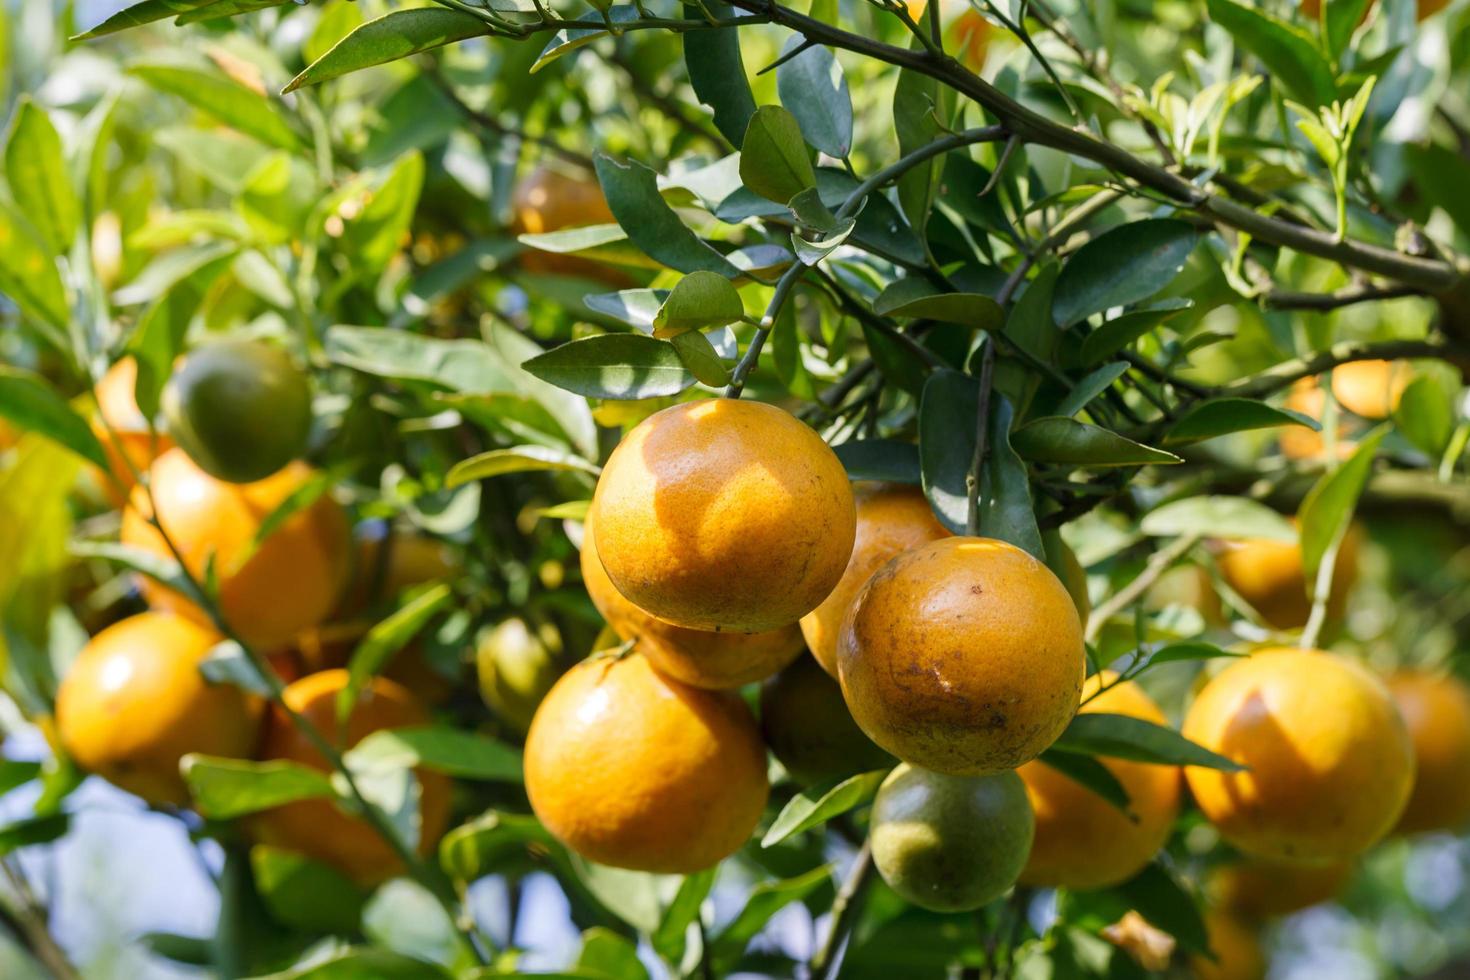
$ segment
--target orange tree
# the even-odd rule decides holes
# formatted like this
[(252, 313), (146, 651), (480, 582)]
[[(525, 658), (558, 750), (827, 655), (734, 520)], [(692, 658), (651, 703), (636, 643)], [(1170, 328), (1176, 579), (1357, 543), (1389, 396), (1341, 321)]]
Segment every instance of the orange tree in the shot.
[[(45, 735), (45, 760), (5, 762), (4, 786), (39, 783), (33, 814), (0, 831), (11, 883), (4, 924), (52, 974), (79, 975), (10, 852), (65, 839), (80, 779), (95, 773), (224, 851), (215, 934), (146, 936), (152, 953), (235, 975), (485, 977), (564, 967), (570, 976), (1258, 976), (1301, 938), (1279, 916), (1335, 899), (1362, 925), (1408, 922), (1435, 941), (1363, 952), (1367, 970), (1421, 974), (1466, 951), (1465, 894), (1414, 890), (1419, 833), (1463, 831), (1470, 812), (1470, 698), (1456, 654), (1465, 641), (1463, 362), (1469, 347), (1470, 7), (1391, 1), (909, 4), (859, 0), (601, 3), (144, 0), (93, 23), (0, 7), (0, 93), (8, 120), (0, 207), (0, 593), (7, 713)], [(534, 871), (558, 882), (581, 944), (523, 961), (517, 917), (562, 914), (519, 893)], [(469, 894), (484, 879), (504, 882), (507, 925), (493, 927)], [(813, 929), (803, 941), (770, 924), (800, 908)]]

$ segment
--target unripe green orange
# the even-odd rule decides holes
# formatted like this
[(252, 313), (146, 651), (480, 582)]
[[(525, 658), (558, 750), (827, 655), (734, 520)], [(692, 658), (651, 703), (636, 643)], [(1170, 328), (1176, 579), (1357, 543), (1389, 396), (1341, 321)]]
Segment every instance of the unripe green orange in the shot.
[(893, 766), (896, 760), (872, 742), (851, 717), (838, 684), (811, 656), (802, 656), (762, 684), (760, 700), (760, 719), (767, 746), (797, 782), (809, 784)]

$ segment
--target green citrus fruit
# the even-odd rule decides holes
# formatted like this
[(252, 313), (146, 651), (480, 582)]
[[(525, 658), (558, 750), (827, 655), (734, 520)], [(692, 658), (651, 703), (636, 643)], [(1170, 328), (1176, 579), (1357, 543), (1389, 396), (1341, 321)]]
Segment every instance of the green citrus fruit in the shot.
[(307, 377), (280, 348), (254, 341), (235, 341), (204, 345), (189, 354), (167, 384), (162, 401), (171, 436), (207, 474), (228, 482), (247, 483), (264, 479), (301, 455), (306, 448), (311, 422), (311, 397)]
[(950, 776), (902, 764), (882, 783), (873, 806), (870, 834), (874, 864), (888, 885), (906, 901), (938, 912), (973, 911), (1009, 891), (1026, 864), (1034, 834), (1034, 819), (1022, 780), (1012, 771), (982, 776)]
[(523, 733), (528, 729), (532, 718), (543, 698), (563, 672), (556, 650), (561, 643), (552, 633), (552, 643), (532, 629), (521, 619), (511, 618), (484, 634), (477, 647), (477, 662), (480, 692), (485, 704), (510, 726)]
[(896, 760), (872, 742), (851, 718), (837, 681), (827, 674), (811, 655), (803, 655), (763, 683), (760, 698), (760, 715), (763, 734), (771, 751), (798, 783), (809, 784), (892, 766)]

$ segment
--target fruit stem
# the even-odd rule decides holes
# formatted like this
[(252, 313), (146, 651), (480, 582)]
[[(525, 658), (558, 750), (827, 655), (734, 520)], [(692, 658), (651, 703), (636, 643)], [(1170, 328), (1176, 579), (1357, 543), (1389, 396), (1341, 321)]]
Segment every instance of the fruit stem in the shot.
[(982, 473), (988, 446), (990, 407), (996, 344), (988, 336), (984, 342), (978, 394), (974, 452), (967, 480), (967, 511), (966, 534), (974, 537), (979, 531), (982, 478)]
[(855, 925), (856, 914), (861, 906), (861, 899), (872, 877), (873, 867), (870, 839), (865, 839), (840, 887), (831, 907), (831, 922), (828, 933), (822, 945), (813, 956), (808, 965), (808, 975), (815, 980), (835, 980), (841, 968), (845, 947)]

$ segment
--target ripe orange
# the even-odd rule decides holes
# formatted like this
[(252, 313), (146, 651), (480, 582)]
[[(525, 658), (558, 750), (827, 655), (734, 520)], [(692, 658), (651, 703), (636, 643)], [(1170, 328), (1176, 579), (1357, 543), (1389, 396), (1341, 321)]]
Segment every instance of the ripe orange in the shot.
[(603, 865), (658, 873), (690, 873), (716, 865), (748, 840), (763, 811), (768, 794), (765, 750), (750, 711), (735, 693), (699, 690), (662, 677), (642, 655), (599, 657), (582, 662), (563, 676), (544, 699), (533, 720), (524, 750), (525, 786), (535, 813), (548, 830), (572, 850)]
[[(1140, 871), (1165, 844), (1179, 809), (1180, 775), (1178, 768), (1109, 758), (1100, 760), (1121, 783), (1129, 798), (1128, 815), (1069, 777), (1039, 761), (1032, 761), (1017, 770), (1026, 787), (1036, 821), (1035, 841), (1020, 881), (1032, 886), (1095, 889), (1118, 884)], [(1150, 697), (1134, 682), (1115, 683), (1117, 676), (1108, 671), (1089, 677), (1083, 687), (1084, 699), (1103, 684), (1112, 685), (1083, 705), (1079, 711), (1121, 714), (1166, 726), (1166, 718)]]
[[(244, 485), (220, 481), (201, 471), (180, 448), (160, 456), (150, 469), (150, 485), (161, 523), (180, 552), (186, 571), (200, 580), (212, 555), (222, 615), (244, 642), (267, 652), (285, 646), (299, 633), (323, 621), (335, 605), (346, 579), (350, 546), (348, 521), (340, 506), (326, 494), (291, 515), (257, 546), (255, 539), (262, 522), (315, 474), (305, 463), (295, 462), (264, 480)], [(136, 487), (123, 517), (121, 542), (169, 559), (173, 556), (162, 536), (143, 516), (150, 512), (148, 494)], [(185, 596), (146, 578), (140, 585), (149, 605), (201, 619), (206, 615)]]
[(115, 362), (96, 384), (94, 392), (98, 408), (90, 421), (91, 429), (103, 448), (109, 463), (108, 471), (112, 479), (103, 481), (109, 496), (117, 497), (118, 487), (125, 494), (135, 484), (134, 471), (141, 473), (148, 469), (154, 458), (172, 447), (174, 442), (165, 434), (150, 435), (148, 422), (137, 405), (134, 393), (137, 377), (137, 362), (129, 357)]
[(181, 757), (191, 752), (246, 758), (254, 747), (260, 706), (237, 686), (207, 683), (198, 666), (220, 639), (216, 633), (185, 618), (147, 611), (115, 623), (95, 635), (68, 670), (59, 687), (56, 702), (57, 728), (67, 752), (81, 767), (154, 804), (187, 804), (189, 794), (179, 769)]
[(1023, 784), (1013, 771), (980, 776), (947, 776), (904, 764), (896, 767), (882, 783), (873, 805), (870, 830), (873, 863), (887, 884), (906, 901), (935, 912), (975, 910), (1010, 890), (1023, 866), (1033, 838), (1033, 820)]
[(1351, 876), (1355, 865), (1353, 861), (1337, 861), (1320, 864), (1306, 864), (1255, 858), (1247, 858), (1218, 867), (1210, 876), (1208, 887), (1214, 902), (1245, 920), (1254, 921), (1282, 916), (1328, 901), (1339, 894)]
[(1198, 806), (1227, 841), (1246, 853), (1279, 860), (1342, 861), (1363, 852), (1389, 832), (1405, 806), (1413, 783), (1414, 761), (1410, 736), (1384, 684), (1357, 663), (1317, 651), (1272, 647), (1233, 663), (1205, 685), (1186, 716), (1182, 732), (1188, 739), (1250, 768), (1236, 773), (1190, 766), (1185, 772)]
[[(1311, 611), (1310, 591), (1314, 584), (1306, 582), (1300, 543), (1265, 539), (1221, 542), (1217, 562), (1224, 581), (1258, 612), (1267, 624), (1278, 630), (1298, 629), (1306, 625)], [(1347, 599), (1357, 578), (1361, 531), (1353, 525), (1344, 537), (1334, 567), (1327, 608), (1329, 622), (1339, 620), (1345, 611)]]
[[(515, 234), (544, 234), (574, 227), (617, 223), (597, 181), (590, 174), (539, 164), (517, 184), (512, 194), (513, 230)], [(529, 249), (519, 258), (522, 269), (537, 274), (574, 276), (626, 286), (631, 281), (620, 270), (585, 257)]]
[(1205, 915), (1205, 923), (1214, 960), (1199, 956), (1190, 957), (1190, 965), (1196, 980), (1264, 980), (1268, 966), (1257, 929), (1223, 910), (1209, 908)]
[(180, 362), (164, 390), (162, 404), (171, 435), (201, 469), (217, 478), (237, 484), (262, 480), (305, 452), (312, 422), (311, 394), (308, 379), (284, 350), (260, 341), (221, 341), (196, 348)]
[(1470, 821), (1470, 687), (1456, 677), (1403, 669), (1389, 677), (1387, 683), (1408, 728), (1418, 765), (1412, 794), (1396, 829), (1405, 833), (1436, 830), (1459, 831)]
[(662, 620), (694, 629), (763, 632), (792, 624), (818, 605), (839, 582), (851, 554), (855, 531), (855, 506), (846, 473), (834, 453), (812, 429), (780, 408), (754, 401), (720, 398), (676, 405), (650, 416), (627, 434), (605, 465), (591, 507), (596, 547), (609, 578), (628, 600)]
[(762, 684), (760, 699), (760, 722), (767, 746), (795, 781), (806, 784), (892, 767), (896, 761), (869, 739), (851, 717), (837, 682), (810, 656), (802, 656)]
[(829, 674), (837, 676), (837, 642), (842, 622), (858, 593), (874, 572), (896, 555), (945, 536), (949, 533), (938, 521), (922, 491), (916, 487), (895, 484), (865, 483), (853, 488), (856, 507), (856, 533), (851, 555), (841, 579), (824, 600), (800, 621), (801, 632), (816, 659)]
[(838, 654), (839, 676), (847, 703), (859, 725), (876, 743), (907, 762), (940, 772), (973, 775), (1013, 768), (1036, 757), (1060, 735), (1076, 711), (1084, 673), (1084, 649), (1078, 613), (1064, 586), (1043, 563), (1008, 542), (970, 537), (948, 537), (904, 553), (880, 569), (861, 592), (844, 625)]
[(1412, 379), (1412, 370), (1408, 363), (1380, 360), (1366, 360), (1342, 364), (1332, 370), (1331, 386), (1334, 397), (1342, 407), (1363, 418), (1374, 420), (1386, 418), (1393, 414), (1404, 391)]
[[(363, 885), (372, 885), (403, 871), (401, 860), (386, 841), (364, 820), (345, 813), (328, 800), (296, 801), (249, 817), (249, 831), (259, 842), (299, 853), (331, 865)], [(346, 670), (329, 670), (307, 676), (287, 686), (283, 698), (287, 706), (307, 719), (340, 751), (345, 751), (378, 730), (419, 726), (429, 723), (427, 712), (403, 686), (376, 676), (364, 687), (345, 726), (336, 724), (336, 699), (350, 677)], [(283, 759), (324, 771), (329, 767), (319, 752), (278, 707), (269, 713), (261, 742), (260, 757), (265, 760)], [(440, 773), (418, 769), (420, 827), (418, 852), (430, 854), (449, 821), (450, 781)]]
[(637, 648), (663, 674), (684, 683), (707, 689), (736, 688), (772, 675), (800, 655), (804, 646), (800, 628), (794, 623), (772, 630), (754, 633), (703, 631), (676, 626), (656, 618), (626, 599), (611, 582), (598, 553), (590, 515), (584, 532), (580, 563), (584, 582), (592, 602), (622, 640), (637, 639)]
[[(1305, 460), (1317, 459), (1325, 454), (1327, 441), (1326, 436), (1327, 427), (1324, 422), (1324, 432), (1315, 431), (1304, 426), (1295, 425), (1283, 427), (1278, 437), (1282, 452), (1288, 459)], [(1304, 378), (1293, 384), (1283, 406), (1321, 422), (1326, 410), (1326, 397), (1318, 378)], [(1355, 450), (1356, 444), (1351, 437), (1362, 429), (1362, 422), (1339, 414), (1333, 434), (1336, 456), (1344, 460)]]
[(952, 49), (955, 56), (966, 68), (975, 73), (980, 72), (985, 63), (993, 29), (989, 21), (974, 8), (966, 8), (954, 21), (949, 31), (952, 39)]

